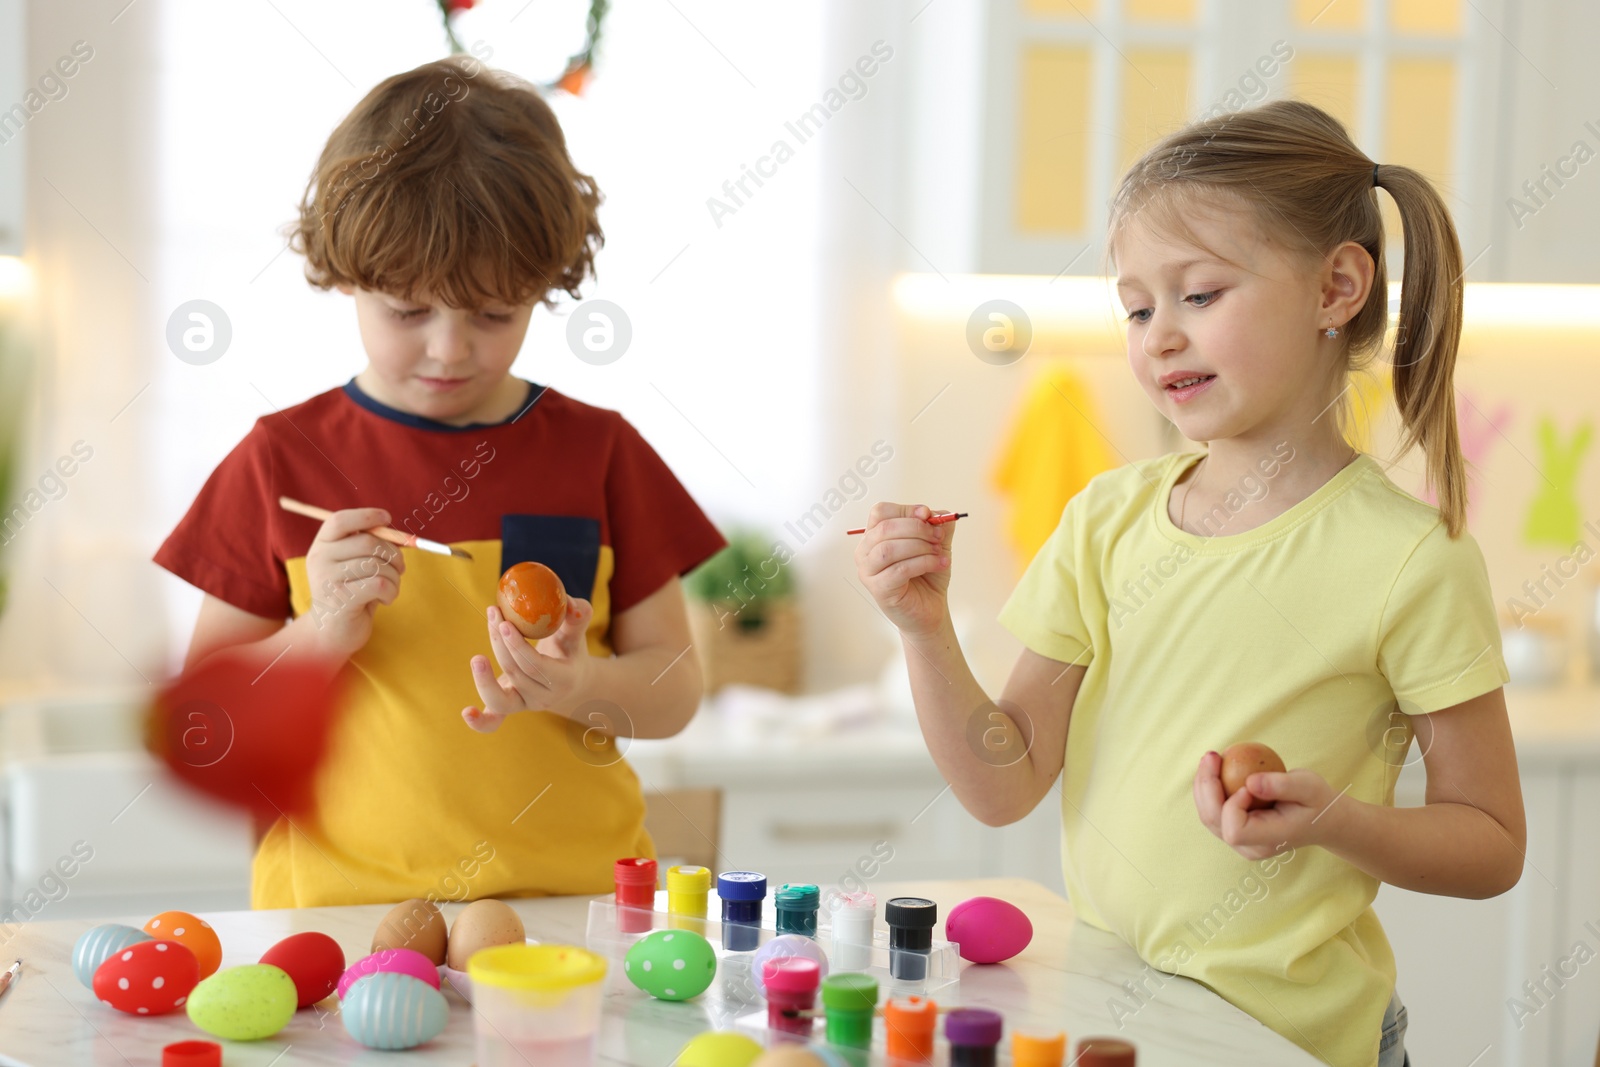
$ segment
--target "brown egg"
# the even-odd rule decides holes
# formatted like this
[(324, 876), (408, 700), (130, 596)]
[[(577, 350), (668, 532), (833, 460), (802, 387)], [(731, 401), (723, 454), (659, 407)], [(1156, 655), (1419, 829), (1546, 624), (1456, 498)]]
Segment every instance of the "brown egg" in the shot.
[[(1222, 753), (1221, 778), (1225, 794), (1230, 797), (1244, 786), (1250, 774), (1258, 772), (1285, 772), (1285, 764), (1275, 751), (1261, 743), (1245, 742), (1231, 746)], [(1270, 802), (1250, 794), (1247, 809), (1271, 806)]]
[(751, 1063), (750, 1067), (825, 1067), (825, 1061), (813, 1052), (799, 1045), (778, 1045), (766, 1051)]
[(419, 898), (413, 898), (397, 905), (387, 913), (381, 921), (373, 938), (371, 952), (392, 948), (409, 948), (419, 952), (438, 965), (445, 962), (447, 941), (447, 925), (437, 906), (430, 902)]
[(448, 967), (464, 972), (472, 955), (481, 949), (508, 944), (522, 944), (526, 938), (524, 925), (520, 917), (509, 905), (495, 899), (480, 899), (469, 904), (458, 914), (450, 928), (446, 960)]
[(559, 629), (566, 615), (568, 600), (563, 584), (555, 572), (543, 564), (535, 562), (522, 562), (514, 565), (503, 574), (498, 585), (497, 604), (503, 616), (516, 627), (523, 636), (531, 640), (542, 639)]

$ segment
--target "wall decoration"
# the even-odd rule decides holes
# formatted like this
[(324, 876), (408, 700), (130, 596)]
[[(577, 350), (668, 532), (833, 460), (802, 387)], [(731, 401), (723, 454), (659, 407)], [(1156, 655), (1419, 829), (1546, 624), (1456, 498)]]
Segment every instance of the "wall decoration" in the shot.
[(1546, 544), (1569, 548), (1580, 540), (1581, 512), (1576, 493), (1579, 470), (1592, 438), (1592, 421), (1586, 420), (1580, 424), (1570, 440), (1564, 444), (1559, 440), (1554, 419), (1547, 415), (1539, 420), (1538, 435), (1541, 457), (1537, 463), (1540, 476), (1523, 531), (1524, 540), (1531, 545)]

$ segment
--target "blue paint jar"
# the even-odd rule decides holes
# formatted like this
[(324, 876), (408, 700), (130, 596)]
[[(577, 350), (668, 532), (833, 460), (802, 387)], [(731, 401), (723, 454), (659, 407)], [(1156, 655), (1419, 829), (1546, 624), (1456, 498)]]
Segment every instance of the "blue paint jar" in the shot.
[(722, 903), (722, 938), (724, 950), (734, 952), (754, 951), (759, 945), (762, 905), (768, 888), (765, 875), (746, 871), (731, 871), (718, 875), (717, 891)]

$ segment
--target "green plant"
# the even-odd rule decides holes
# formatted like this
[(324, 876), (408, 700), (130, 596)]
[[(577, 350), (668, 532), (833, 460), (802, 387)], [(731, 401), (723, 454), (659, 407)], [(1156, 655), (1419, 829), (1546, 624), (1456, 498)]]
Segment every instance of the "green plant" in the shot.
[(686, 577), (686, 590), (689, 596), (724, 613), (737, 616), (737, 624), (744, 630), (756, 630), (765, 623), (765, 612), (772, 605), (793, 596), (793, 577), (788, 568), (791, 556), (765, 532), (753, 529), (734, 529), (725, 534), (729, 544)]

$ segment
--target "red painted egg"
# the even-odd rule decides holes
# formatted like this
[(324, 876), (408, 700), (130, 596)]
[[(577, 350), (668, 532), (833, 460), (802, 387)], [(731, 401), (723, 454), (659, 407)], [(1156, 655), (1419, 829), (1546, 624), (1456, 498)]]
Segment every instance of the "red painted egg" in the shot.
[(151, 940), (133, 944), (108, 958), (94, 973), (93, 990), (96, 997), (113, 1008), (133, 1015), (161, 1015), (181, 1009), (200, 978), (200, 968), (193, 952), (179, 942), (167, 940)]
[(285, 938), (267, 950), (260, 959), (260, 963), (277, 967), (289, 975), (296, 988), (299, 1008), (304, 1008), (332, 995), (345, 968), (345, 958), (342, 949), (334, 939), (320, 932), (305, 932)]

